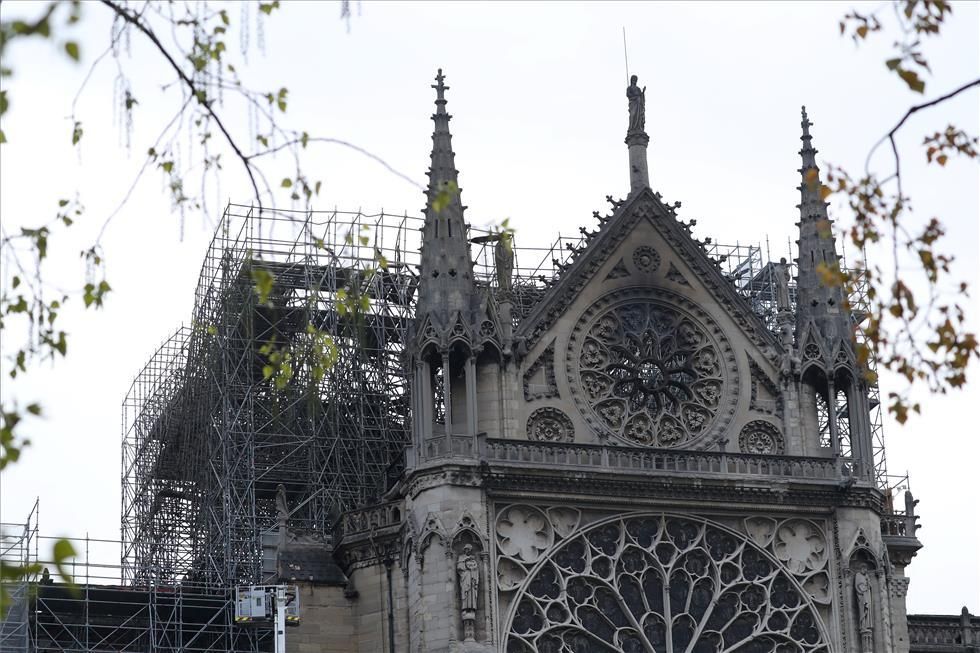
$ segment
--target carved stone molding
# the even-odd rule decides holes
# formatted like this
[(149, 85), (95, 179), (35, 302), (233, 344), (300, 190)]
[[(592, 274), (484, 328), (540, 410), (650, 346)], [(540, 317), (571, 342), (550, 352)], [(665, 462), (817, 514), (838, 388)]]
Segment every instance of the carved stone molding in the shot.
[(406, 486), (406, 495), (412, 498), (416, 498), (420, 492), (439, 486), (454, 486), (477, 487), (482, 486), (482, 476), (478, 467), (455, 466), (447, 469), (444, 465), (430, 470), (424, 470), (411, 477)]
[(782, 415), (782, 395), (778, 386), (765, 372), (759, 364), (750, 357), (748, 357), (751, 382), (750, 395), (750, 410), (770, 415)]
[(762, 420), (753, 420), (744, 426), (740, 431), (738, 439), (739, 448), (742, 453), (761, 455), (779, 455), (784, 453), (785, 448), (784, 439), (778, 428), (770, 422)]
[(897, 598), (906, 598), (910, 582), (909, 577), (903, 577), (893, 576), (888, 579), (888, 588), (890, 596)]
[(669, 265), (668, 271), (666, 275), (667, 280), (682, 286), (689, 286), (690, 284), (683, 275), (676, 267), (672, 261)]
[(613, 280), (630, 276), (630, 272), (621, 258), (607, 275), (605, 280)]
[(531, 401), (536, 399), (559, 398), (559, 391), (556, 383), (554, 364), (555, 344), (553, 340), (527, 369), (523, 375), (523, 390), (525, 401)]
[(543, 407), (535, 410), (530, 416), (527, 422), (527, 435), (530, 440), (554, 442), (570, 442), (574, 440), (574, 426), (570, 418), (559, 409), (551, 407)]

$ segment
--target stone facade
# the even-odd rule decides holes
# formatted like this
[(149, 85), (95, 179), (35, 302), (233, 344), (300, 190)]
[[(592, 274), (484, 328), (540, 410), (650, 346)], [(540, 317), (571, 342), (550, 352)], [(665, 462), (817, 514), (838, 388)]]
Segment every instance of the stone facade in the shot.
[(786, 286), (781, 289), (777, 330), (771, 330), (750, 308), (676, 214), (648, 184), (642, 91), (631, 82), (628, 135), (631, 188), (530, 312), (518, 322), (512, 320), (507, 236), (497, 236), (497, 288), (480, 288), (474, 283), (440, 70), (416, 323), (406, 348), (412, 399), (413, 439), (405, 454), (405, 471), (379, 504), (342, 515), (333, 554), (347, 579), (347, 586), (304, 588), (304, 622), (289, 646), (296, 651), (781, 651), (861, 653), (909, 651), (905, 569), (918, 549), (913, 500), (898, 514), (873, 479), (867, 397), (840, 291), (819, 286), (816, 261), (837, 264), (836, 247), (813, 178), (819, 180), (806, 113), (803, 118), (798, 309), (792, 311)]

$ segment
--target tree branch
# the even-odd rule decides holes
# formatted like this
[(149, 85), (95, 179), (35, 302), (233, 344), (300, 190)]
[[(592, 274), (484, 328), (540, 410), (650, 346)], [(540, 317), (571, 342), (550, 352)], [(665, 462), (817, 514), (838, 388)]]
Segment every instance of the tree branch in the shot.
[(255, 158), (275, 153), (287, 148), (304, 142), (313, 143), (326, 143), (339, 145), (353, 150), (373, 160), (378, 163), (391, 173), (418, 188), (424, 191), (424, 187), (406, 174), (399, 171), (382, 158), (361, 147), (347, 141), (340, 139), (328, 137), (311, 137), (305, 139), (299, 138), (295, 138), (273, 147), (259, 152), (253, 153), (249, 158)]
[(867, 175), (870, 169), (870, 160), (875, 152), (886, 140), (890, 141), (896, 165), (896, 170), (895, 175), (898, 179), (899, 189), (901, 182), (899, 167), (899, 158), (897, 150), (897, 146), (894, 139), (895, 135), (911, 116), (921, 110), (935, 106), (950, 99), (963, 92), (973, 87), (980, 86), (980, 78), (977, 78), (942, 96), (928, 102), (910, 107), (906, 113), (893, 128), (874, 145), (870, 151), (866, 160), (865, 169)]
[(147, 37), (163, 56), (207, 113), (219, 128), (227, 142), (243, 165), (250, 180), (258, 207), (262, 209), (261, 198), (250, 157), (243, 153), (217, 113), (195, 83), (185, 72), (160, 41), (153, 31), (115, 2), (111, 0), (100, 0), (101, 3), (109, 8), (118, 16), (133, 26)]

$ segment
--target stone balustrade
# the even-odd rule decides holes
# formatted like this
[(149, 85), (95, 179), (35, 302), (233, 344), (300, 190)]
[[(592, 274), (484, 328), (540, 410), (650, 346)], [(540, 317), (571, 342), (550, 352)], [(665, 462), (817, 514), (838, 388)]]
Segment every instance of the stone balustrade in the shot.
[(906, 513), (898, 511), (882, 514), (881, 521), (882, 534), (887, 536), (904, 537), (915, 537), (917, 531), (919, 527), (917, 523), (918, 517), (915, 515), (907, 515)]
[(980, 618), (973, 616), (964, 608), (960, 615), (908, 615), (909, 642), (912, 653), (943, 652), (980, 652)]
[(845, 459), (816, 458), (787, 456), (738, 454), (709, 451), (683, 451), (599, 445), (554, 443), (504, 439), (484, 439), (480, 458), (491, 464), (504, 464), (508, 463), (588, 468), (600, 467), (605, 469), (638, 472), (675, 472), (686, 473), (791, 477), (807, 479), (840, 480), (850, 475), (850, 461)]
[(347, 512), (342, 516), (341, 527), (343, 535), (347, 536), (371, 532), (388, 527), (400, 527), (402, 520), (402, 507), (401, 502), (390, 502)]

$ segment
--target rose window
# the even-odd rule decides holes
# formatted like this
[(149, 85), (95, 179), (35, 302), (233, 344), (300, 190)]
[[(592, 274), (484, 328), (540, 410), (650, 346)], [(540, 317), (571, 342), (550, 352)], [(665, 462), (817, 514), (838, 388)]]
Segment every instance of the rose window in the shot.
[(707, 326), (669, 305), (649, 300), (641, 300), (617, 305), (607, 309), (582, 328), (577, 351), (573, 348), (573, 364), (577, 367), (580, 395), (600, 428), (632, 444), (671, 447), (683, 446), (707, 433), (719, 412), (725, 389), (726, 369), (723, 355)]
[(594, 525), (563, 541), (540, 563), (522, 585), (512, 605), (506, 640), (507, 653), (594, 653), (624, 651), (628, 653), (704, 653), (721, 651), (823, 653), (828, 650), (820, 618), (805, 591), (773, 558), (748, 540), (712, 523), (687, 517), (650, 515), (619, 518)]

